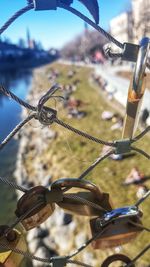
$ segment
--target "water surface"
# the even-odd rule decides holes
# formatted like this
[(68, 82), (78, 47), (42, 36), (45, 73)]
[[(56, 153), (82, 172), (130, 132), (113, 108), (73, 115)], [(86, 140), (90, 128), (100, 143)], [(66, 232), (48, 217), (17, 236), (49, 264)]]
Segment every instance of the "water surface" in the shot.
[[(21, 114), (22, 108), (17, 103), (5, 96), (0, 92), (0, 143), (19, 122), (21, 119)], [(29, 90), (32, 78), (32, 74), (31, 71), (27, 71), (23, 72), (18, 72), (4, 73), (0, 72), (0, 85), (3, 84), (6, 88), (10, 90), (23, 99), (25, 99)], [(4, 184), (0, 183), (0, 224), (4, 224), (9, 223), (13, 220), (14, 215), (14, 211), (16, 207), (16, 196), (15, 191)], [(13, 180), (13, 173), (15, 169), (16, 158), (18, 147), (18, 141), (14, 139), (8, 143), (0, 152), (0, 176), (8, 179)]]

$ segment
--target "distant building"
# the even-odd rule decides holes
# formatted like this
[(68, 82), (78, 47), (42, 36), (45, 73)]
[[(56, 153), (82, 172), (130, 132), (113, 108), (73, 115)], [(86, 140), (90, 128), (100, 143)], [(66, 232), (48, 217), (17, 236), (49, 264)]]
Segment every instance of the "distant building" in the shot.
[(26, 33), (27, 37), (27, 48), (32, 49), (36, 49), (36, 44), (35, 40), (31, 39), (31, 37), (29, 29), (27, 27), (27, 35)]
[(133, 18), (134, 25), (133, 26), (134, 30), (133, 34), (134, 33), (133, 39), (136, 43), (144, 36), (150, 37), (150, 0), (132, 0), (132, 4)]
[[(114, 18), (110, 21), (110, 29), (111, 35), (117, 39), (119, 41), (123, 43), (126, 42), (131, 42), (133, 37), (133, 30), (132, 32), (133, 26), (132, 13), (130, 12), (124, 12)], [(116, 46), (115, 47), (116, 49)]]
[[(122, 43), (126, 42), (139, 43), (139, 42), (143, 36), (150, 36), (150, 0), (131, 0), (132, 5), (132, 9), (130, 12), (126, 12), (122, 13), (114, 18), (110, 21), (110, 31), (112, 36)], [(117, 46), (113, 46), (114, 49)]]

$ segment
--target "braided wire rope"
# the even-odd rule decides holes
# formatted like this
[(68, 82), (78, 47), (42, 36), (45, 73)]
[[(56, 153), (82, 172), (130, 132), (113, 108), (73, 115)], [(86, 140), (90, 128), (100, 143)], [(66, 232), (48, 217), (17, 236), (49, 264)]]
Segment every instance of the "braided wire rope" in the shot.
[[(102, 33), (106, 38), (122, 49), (124, 48), (124, 45), (118, 41), (96, 24), (85, 16), (75, 9), (71, 7), (64, 4), (59, 3), (59, 7), (61, 7), (69, 11), (79, 17), (83, 20), (89, 24), (98, 31)], [(76, 129), (69, 125), (61, 121), (54, 115), (52, 123), (53, 121), (71, 131), (88, 139), (101, 144), (110, 146), (115, 147), (114, 143), (106, 142), (97, 138), (96, 138)], [(34, 8), (32, 1), (28, 1), (28, 5), (17, 12), (0, 28), (0, 35), (19, 17), (28, 11)], [(24, 120), (19, 124), (16, 127), (3, 141), (0, 145), (0, 149), (5, 146), (12, 137), (28, 122), (33, 118), (38, 119), (39, 114), (35, 113), (30, 115)], [(94, 240), (102, 234), (106, 229), (106, 227), (101, 233), (97, 234), (90, 239), (84, 244), (76, 251), (72, 254), (66, 257), (68, 263), (77, 264), (83, 266), (89, 266), (89, 265), (76, 261), (69, 260), (76, 255), (84, 249)], [(29, 253), (16, 249), (10, 247), (5, 244), (0, 244), (0, 246), (7, 248), (15, 252), (23, 255), (30, 258), (41, 261), (45, 263), (51, 263), (54, 258), (46, 259), (42, 259), (34, 256)], [(112, 150), (100, 157), (85, 171), (80, 175), (78, 179), (82, 179), (92, 170), (103, 160), (111, 155), (115, 151)], [(16, 101), (21, 105), (37, 113), (37, 108), (36, 108), (21, 100), (16, 96), (9, 91), (5, 90), (2, 92)], [(37, 208), (37, 206), (41, 204), (41, 201), (29, 211), (24, 214), (19, 218), (11, 226), (8, 231), (12, 230), (16, 225), (24, 219), (27, 215), (31, 213), (31, 211)], [(23, 188), (0, 177), (0, 180), (10, 186), (25, 193), (27, 190)], [(141, 154), (150, 160), (150, 156), (147, 153), (140, 149), (131, 146), (131, 150), (133, 150)], [(149, 127), (138, 136), (131, 141), (131, 143), (135, 142), (143, 137), (149, 130)], [(144, 250), (132, 260), (132, 263), (141, 257), (150, 247), (149, 244)], [(143, 198), (139, 200), (136, 204), (138, 206), (145, 201), (150, 194), (150, 190)], [(81, 198), (77, 198), (80, 202), (91, 205), (90, 201), (86, 201)], [(149, 228), (143, 227), (144, 230), (149, 231)], [(122, 54), (116, 54), (116, 57), (118, 57)], [(126, 266), (128, 267), (131, 266), (131, 263)], [(146, 67), (150, 67), (148, 63)], [(42, 111), (44, 112), (47, 110), (45, 109)], [(44, 115), (46, 114), (41, 114)]]
[(60, 3), (59, 2), (59, 7), (61, 7), (69, 11), (77, 16), (87, 23), (99, 32), (104, 36), (111, 42), (112, 42), (117, 46), (122, 49), (124, 48), (124, 44), (121, 43), (112, 36), (107, 32), (99, 26), (96, 24), (94, 22), (84, 15), (77, 10), (70, 6)]
[(131, 267), (133, 263), (134, 263), (146, 253), (150, 248), (150, 244), (148, 245), (135, 257), (130, 263), (125, 266), (126, 267)]
[[(110, 142), (102, 140), (75, 128), (68, 124), (57, 118), (57, 111), (47, 107), (41, 105), (41, 100), (45, 102), (49, 99), (54, 96), (48, 94), (51, 89), (43, 96), (42, 96), (37, 107), (35, 107), (24, 101), (18, 97), (10, 91), (2, 86), (0, 89), (7, 97), (10, 97), (19, 104), (27, 109), (32, 110), (30, 111), (35, 111), (35, 113), (31, 114), (24, 120), (19, 124), (16, 127), (2, 142), (0, 145), (0, 149), (2, 149), (15, 134), (27, 123), (34, 118), (35, 119), (39, 120), (42, 124), (47, 125), (49, 125), (55, 122), (56, 123), (69, 130), (81, 136), (94, 142), (116, 148), (116, 143), (114, 142)], [(150, 131), (150, 127), (149, 126), (144, 130), (139, 134), (139, 135), (134, 138), (130, 140), (131, 144), (136, 142), (139, 140)], [(131, 150), (133, 150), (141, 154), (147, 158), (149, 159), (150, 157), (147, 153), (140, 149), (131, 146)], [(59, 87), (59, 85), (54, 85), (52, 88), (52, 92), (54, 89), (54, 87)], [(53, 114), (50, 117), (49, 114)], [(40, 110), (39, 108), (40, 105)]]
[[(110, 58), (115, 59), (122, 58), (123, 54), (124, 53), (116, 53), (111, 51), (111, 47), (106, 47), (108, 48), (104, 49), (105, 55)], [(150, 71), (150, 65), (147, 61), (146, 66)]]
[(21, 192), (26, 193), (28, 190), (21, 186), (20, 186), (13, 182), (10, 182), (8, 179), (0, 177), (0, 181), (4, 183), (12, 188), (16, 190), (19, 190)]
[(31, 2), (31, 4), (29, 4), (15, 13), (0, 29), (0, 35), (5, 32), (8, 27), (16, 20), (25, 13), (29, 11), (34, 8), (34, 6)]
[[(107, 158), (116, 151), (113, 149), (112, 149), (106, 153), (107, 154), (101, 156), (86, 170), (78, 177), (78, 179), (82, 179), (87, 175), (88, 175), (90, 171), (91, 171), (102, 161), (106, 158)], [(19, 124), (19, 126), (15, 128), (9, 136), (5, 139), (5, 143), (4, 141), (2, 142), (3, 146), (14, 136), (16, 132), (17, 132), (29, 121), (34, 118), (37, 119), (38, 119), (38, 117), (37, 113), (32, 113), (34, 114), (29, 115), (23, 122)], [(24, 107), (33, 111), (35, 111), (39, 109), (37, 108), (32, 106), (19, 98), (9, 91), (7, 89), (5, 92), (4, 87), (2, 90), (4, 94), (10, 97)], [(82, 199), (83, 198), (72, 197), (73, 200), (73, 198), (75, 199), (79, 202), (99, 209), (100, 207), (94, 206), (96, 205), (92, 203)], [(18, 219), (14, 223), (9, 229), (11, 229), (8, 231), (10, 231), (28, 215), (31, 211), (24, 214)], [(140, 134), (131, 141), (133, 143), (139, 140), (149, 131), (149, 127), (146, 129)], [(90, 243), (87, 243), (85, 247), (85, 243), (74, 255), (73, 253), (72, 257), (76, 255), (85, 248)], [(136, 149), (135, 150), (138, 152), (143, 154), (145, 157), (149, 158), (145, 152), (141, 150), (131, 147), (132, 150)], [(149, 195), (149, 193), (147, 193), (144, 199), (143, 197), (142, 200), (136, 205), (140, 205)], [(72, 132), (72, 128), (72, 127), (69, 126), (65, 124), (61, 123), (65, 128), (70, 129), (70, 127)], [(75, 132), (73, 127), (73, 133), (74, 132), (80, 135), (80, 131), (76, 130), (75, 128)], [(23, 191), (21, 187), (16, 186), (16, 189)], [(13, 187), (14, 187), (14, 184), (10, 183), (10, 184), (5, 181), (4, 182), (6, 183)], [(81, 132), (81, 135), (85, 137), (87, 135)], [(95, 138), (92, 137), (91, 140), (93, 139), (95, 142)], [(65, 191), (69, 190), (67, 189), (69, 188), (65, 189), (63, 190)], [(54, 122), (56, 119), (56, 117), (54, 117)], [(143, 253), (142, 256), (145, 252), (145, 249)], [(46, 97), (46, 99), (47, 101), (48, 99)], [(87, 138), (89, 139), (89, 135)], [(47, 97), (47, 94), (45, 96)], [(40, 205), (39, 202), (38, 205)], [(147, 229), (145, 228), (144, 228), (145, 230)], [(111, 145), (113, 144), (112, 142)]]
[(73, 200), (74, 200), (82, 204), (87, 205), (96, 209), (100, 211), (107, 212), (107, 210), (103, 208), (99, 205), (83, 198), (78, 196), (75, 194), (66, 194), (68, 195), (64, 195), (64, 199)]

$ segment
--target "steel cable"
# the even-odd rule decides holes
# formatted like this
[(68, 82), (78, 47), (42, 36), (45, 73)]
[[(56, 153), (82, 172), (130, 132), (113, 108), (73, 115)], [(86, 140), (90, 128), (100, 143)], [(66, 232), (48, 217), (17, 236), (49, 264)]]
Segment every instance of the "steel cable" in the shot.
[(131, 140), (131, 143), (133, 143), (139, 140), (147, 134), (150, 130), (150, 126), (149, 126), (145, 129), (138, 135)]
[(105, 154), (96, 159), (96, 161), (91, 165), (89, 165), (91, 166), (87, 168), (78, 178), (80, 181), (82, 179), (90, 173), (97, 165), (105, 159), (107, 158), (114, 153), (114, 150), (111, 150), (109, 151)]
[(18, 190), (24, 193), (26, 193), (28, 190), (25, 188), (16, 184), (17, 183), (12, 182), (7, 179), (0, 177), (0, 181), (13, 188), (14, 189)]
[(107, 32), (99, 26), (96, 24), (94, 22), (84, 15), (77, 10), (70, 6), (60, 3), (59, 2), (59, 7), (63, 8), (69, 11), (80, 18), (91, 26), (103, 35), (110, 41), (112, 42), (117, 46), (122, 49), (124, 48), (124, 44), (121, 43), (112, 36)]
[(135, 151), (139, 153), (148, 159), (150, 159), (150, 155), (144, 151), (138, 148), (131, 146), (131, 150)]
[(19, 104), (27, 109), (29, 109), (31, 111), (35, 111), (37, 110), (36, 107), (33, 106), (24, 101), (9, 90), (3, 86), (0, 86), (0, 90), (5, 96), (9, 97), (15, 101)]
[(135, 206), (138, 207), (140, 206), (138, 205), (141, 205), (150, 195), (150, 189), (143, 197), (136, 202)]
[(135, 257), (130, 263), (123, 267), (131, 267), (133, 263), (134, 263), (146, 253), (150, 248), (150, 244), (148, 245)]
[(41, 206), (41, 204), (44, 204), (44, 201), (38, 201), (35, 206), (31, 208), (18, 218), (16, 220), (9, 228), (5, 233), (6, 236), (8, 233), (9, 233), (20, 223), (31, 213), (35, 211), (37, 208)]
[(31, 120), (34, 118), (35, 118), (35, 114), (30, 114), (30, 115), (18, 124), (9, 134), (0, 144), (0, 150), (2, 150), (5, 145), (21, 130), (21, 128)]
[(34, 8), (34, 5), (32, 4), (30, 4), (26, 6), (18, 11), (0, 28), (0, 36), (3, 32), (4, 33), (5, 30), (17, 19), (25, 13)]
[(132, 221), (131, 221), (128, 223), (139, 228), (148, 232), (150, 232), (150, 228), (148, 228), (140, 224), (136, 223)]
[(74, 132), (74, 133), (79, 135), (94, 142), (104, 145), (110, 146), (113, 147), (115, 146), (114, 142), (108, 142), (97, 138), (86, 133), (79, 130), (64, 122), (60, 120), (56, 117), (54, 120), (54, 122), (69, 130), (70, 131)]
[(63, 196), (63, 199), (74, 200), (82, 204), (87, 205), (101, 211), (106, 212), (108, 211), (104, 209), (104, 208), (97, 204), (81, 197), (77, 196), (78, 195), (71, 193), (73, 194), (68, 194), (70, 193), (66, 194)]
[[(119, 42), (108, 33), (101, 28), (88, 18), (75, 9), (69, 6), (63, 4), (59, 4), (59, 6), (69, 11), (79, 17), (105, 36), (108, 40), (112, 42), (120, 48), (123, 49), (125, 45)], [(90, 140), (101, 144), (110, 146), (115, 147), (115, 144), (112, 142), (107, 142), (99, 139), (81, 131), (59, 120), (58, 118), (54, 117), (53, 121), (71, 131)], [(30, 115), (24, 120), (16, 126), (12, 132), (4, 139), (0, 145), (1, 150), (17, 132), (28, 122), (33, 118), (38, 119), (38, 112)], [(30, 4), (17, 12), (0, 28), (0, 35), (19, 17), (28, 11), (34, 8), (34, 4), (29, 2)], [(106, 227), (102, 232), (96, 235), (90, 239), (72, 254), (66, 257), (68, 263), (76, 264), (87, 267), (92, 267), (88, 265), (77, 261), (72, 261), (69, 259), (75, 256), (88, 246), (91, 242), (100, 236), (106, 229)], [(32, 259), (40, 261), (44, 263), (50, 264), (54, 258), (44, 259), (34, 256), (27, 252), (24, 252), (18, 249), (13, 249), (5, 244), (0, 244), (0, 246), (6, 247), (15, 252), (23, 255)], [(37, 108), (28, 104), (24, 101), (20, 99), (11, 92), (1, 87), (1, 91), (13, 99), (21, 105), (30, 110), (37, 112)], [(109, 156), (115, 152), (112, 150), (98, 158), (91, 166), (80, 175), (78, 179), (84, 178), (91, 171), (102, 161)], [(12, 224), (9, 229), (7, 233), (13, 229), (19, 223), (23, 220), (33, 211), (44, 202), (40, 200), (35, 206), (25, 213)], [(0, 180), (6, 184), (14, 188), (23, 192), (27, 191), (26, 189), (11, 182), (5, 179), (0, 177)], [(72, 199), (82, 202), (84, 204), (90, 205), (96, 208), (101, 207), (91, 202), (75, 196), (72, 196)], [(131, 263), (125, 267), (129, 267), (145, 253), (149, 248), (150, 250), (150, 245), (149, 245), (144, 249), (133, 259)], [(141, 154), (150, 160), (150, 156), (144, 151), (140, 149), (131, 146), (131, 150), (135, 151)], [(132, 140), (131, 139), (131, 144), (142, 138), (150, 129), (149, 127), (139, 135)], [(149, 190), (146, 195), (135, 204), (138, 206), (150, 195), (150, 191)], [(144, 229), (142, 230), (150, 231), (149, 229), (143, 226), (136, 225)], [(115, 57), (120, 57), (121, 53), (119, 54), (114, 54)], [(147, 62), (147, 67), (150, 68), (150, 66)], [(69, 193), (68, 196), (69, 199)]]

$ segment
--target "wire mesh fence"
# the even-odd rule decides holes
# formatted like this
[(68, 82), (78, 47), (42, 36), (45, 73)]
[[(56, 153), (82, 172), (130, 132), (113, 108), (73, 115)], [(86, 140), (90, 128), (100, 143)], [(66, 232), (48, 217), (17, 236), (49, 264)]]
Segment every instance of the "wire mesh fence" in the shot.
[[(28, 123), (33, 120), (39, 121), (41, 125), (47, 127), (54, 124), (74, 133), (75, 134), (84, 138), (91, 142), (110, 147), (106, 153), (99, 157), (77, 178), (60, 179), (52, 184), (50, 190), (39, 186), (27, 189), (17, 184), (10, 182), (7, 178), (0, 177), (1, 182), (10, 186), (14, 190), (19, 190), (24, 194), (18, 202), (16, 214), (17, 218), (15, 222), (6, 228), (0, 226), (0, 246), (3, 252), (11, 251), (27, 258), (45, 263), (52, 266), (65, 266), (69, 263), (84, 266), (90, 267), (90, 265), (71, 259), (85, 249), (90, 244), (106, 236), (115, 232), (116, 238), (115, 240), (116, 244), (129, 242), (133, 237), (135, 232), (137, 233), (143, 230), (150, 232), (149, 228), (143, 226), (140, 219), (143, 216), (140, 210), (140, 206), (150, 195), (150, 190), (136, 203), (130, 206), (117, 209), (112, 209), (109, 200), (103, 192), (99, 191), (97, 187), (84, 179), (96, 166), (113, 154), (122, 154), (129, 153), (133, 151), (142, 155), (147, 159), (150, 159), (150, 155), (144, 150), (132, 145), (144, 137), (150, 130), (150, 125), (138, 135), (134, 137), (118, 140), (106, 141), (93, 136), (66, 123), (58, 117), (57, 110), (46, 105), (47, 101), (56, 97), (55, 92), (62, 89), (59, 84), (55, 84), (40, 98), (36, 107), (30, 104), (20, 98), (3, 86), (0, 87), (0, 91), (6, 96), (15, 101), (21, 106), (31, 112), (24, 120), (20, 122), (0, 144), (1, 151), (17, 133)], [(51, 215), (54, 209), (54, 203), (61, 207), (67, 207), (68, 210), (73, 210), (79, 215), (81, 211), (79, 211), (79, 203), (83, 210), (83, 215), (90, 214), (91, 208), (94, 216), (101, 214), (97, 220), (91, 221), (93, 232), (93, 236), (88, 240), (73, 253), (67, 256), (53, 257), (45, 259), (35, 256), (16, 246), (12, 246), (10, 241), (15, 242), (18, 235), (15, 229), (18, 224), (22, 223), (24, 227), (27, 231), (39, 225)], [(124, 45), (119, 42), (88, 18), (62, 0), (56, 4), (55, 9), (58, 7), (65, 9), (79, 17), (105, 36), (110, 41), (117, 45), (120, 49), (124, 49)], [(31, 0), (26, 7), (22, 9), (12, 16), (0, 29), (0, 35), (19, 17), (28, 11), (36, 8), (35, 4), (41, 3)], [(89, 200), (84, 194), (70, 193), (66, 192), (74, 187), (86, 189), (89, 194), (95, 194), (99, 197), (99, 202)], [(147, 245), (135, 258), (126, 260), (123, 256), (121, 260), (125, 267), (135, 266), (136, 261), (145, 253), (149, 250), (150, 245)], [(109, 258), (102, 266), (108, 266), (112, 259)], [(115, 226), (117, 227), (122, 235), (122, 238), (117, 235)], [(106, 50), (110, 57), (114, 56), (110, 50)], [(122, 53), (115, 55), (117, 57), (121, 57)], [(117, 257), (113, 261), (120, 260), (119, 256)], [(96, 14), (92, 12), (94, 19), (96, 18)], [(111, 241), (107, 242), (110, 246)], [(45, 8), (42, 3), (43, 10)], [(147, 67), (149, 66), (146, 61)]]

